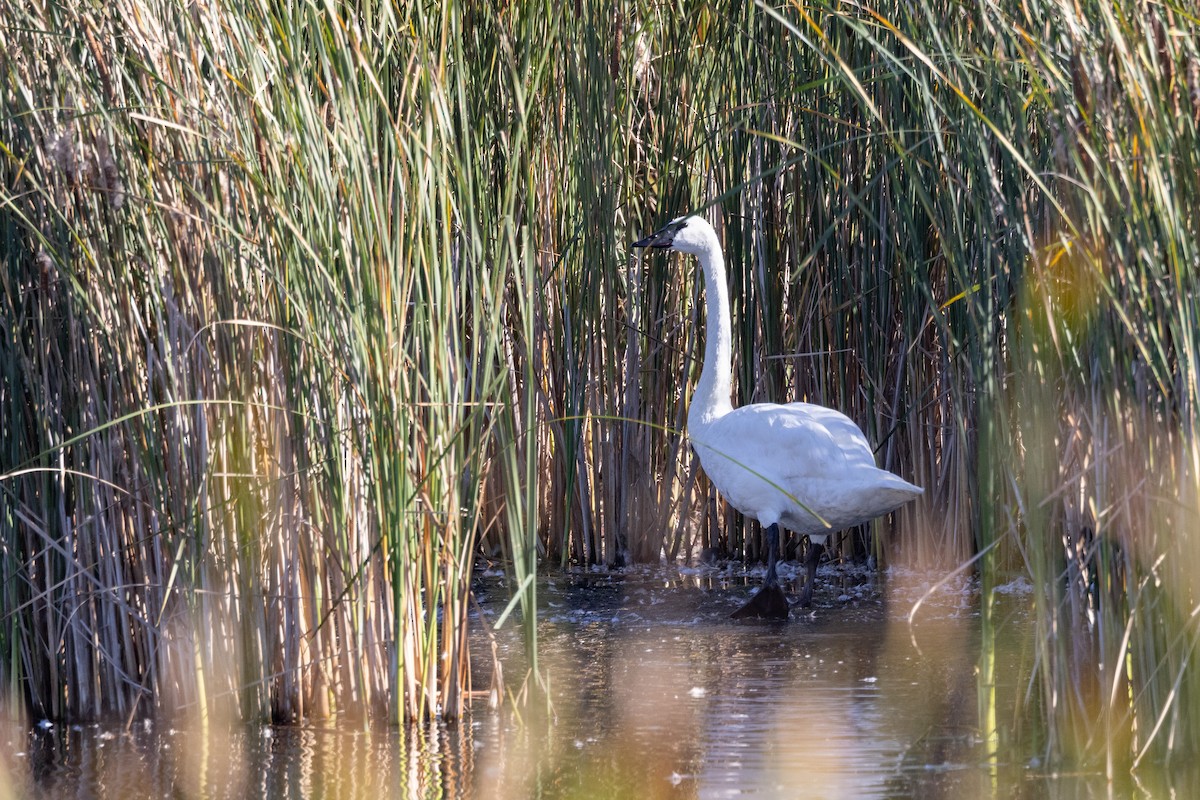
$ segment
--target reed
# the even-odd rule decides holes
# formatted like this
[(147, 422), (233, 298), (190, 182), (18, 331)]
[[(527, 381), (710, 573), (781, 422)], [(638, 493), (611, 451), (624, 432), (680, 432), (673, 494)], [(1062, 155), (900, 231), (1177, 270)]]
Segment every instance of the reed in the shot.
[(0, 670), (8, 704), (58, 718), (183, 708), (202, 717), (457, 716), (471, 696), (467, 604), (478, 554), (507, 563), (535, 677), (537, 569), (693, 557), (702, 547), (754, 559), (761, 536), (714, 498), (681, 433), (702, 346), (700, 280), (683, 260), (631, 258), (627, 242), (670, 215), (699, 209), (719, 223), (731, 272), (737, 402), (804, 399), (840, 408), (863, 425), (883, 465), (926, 487), (926, 500), (842, 541), (839, 552), (946, 569), (981, 553), (985, 611), (995, 582), (1018, 570), (1032, 576), (1041, 635), (1036, 693), (987, 699), (986, 719), (1042, 719), (1031, 740), (1065, 759), (1100, 760), (1113, 770), (1200, 747), (1193, 670), (1197, 496), (1196, 265), (1200, 75), (1196, 16), (1178, 4), (1050, 2), (1009, 10), (944, 2), (845, 4), (470, 3), (203, 4), (184, 14), (157, 0), (32, 5), (0, 1), (2, 279), (0, 326)]
[[(825, 62), (839, 95), (856, 108), (850, 115), (885, 141), (859, 175), (876, 176), (881, 188), (868, 196), (879, 212), (857, 218), (861, 230), (885, 232), (891, 261), (917, 294), (925, 294), (929, 326), (906, 341), (934, 341), (926, 356), (944, 352), (941, 383), (916, 384), (906, 397), (929, 399), (914, 409), (917, 433), (942, 418), (941, 434), (916, 452), (915, 476), (927, 469), (962, 475), (947, 456), (968, 458), (964, 491), (941, 494), (947, 484), (935, 479), (933, 496), (972, 506), (966, 517), (983, 558), (984, 636), (993, 636), (991, 587), (1004, 572), (1025, 570), (1033, 577), (1040, 647), (1033, 707), (999, 717), (1044, 719), (1041, 740), (1049, 755), (1123, 770), (1145, 759), (1195, 751), (1198, 729), (1188, 722), (1196, 691), (1187, 667), (1195, 636), (1192, 591), (1195, 492), (1196, 348), (1196, 133), (1200, 112), (1200, 65), (1196, 48), (1197, 18), (1182, 7), (1053, 3), (1014, 11), (924, 3), (916, 6), (793, 8), (771, 13)], [(980, 697), (993, 692), (985, 640)], [(984, 727), (996, 721), (994, 694), (982, 707)], [(935, 414), (940, 397), (948, 400), (948, 414)]]
[[(503, 437), (533, 437), (531, 389), (522, 405), (504, 400), (513, 384), (530, 385), (530, 239), (515, 224), (525, 172), (494, 178), (488, 148), (527, 125), (508, 100), (473, 140), (468, 127), (494, 87), (519, 95), (542, 62), (498, 61), (489, 80), (471, 83), (462, 9), (209, 6), (181, 16), (168, 4), (134, 2), (103, 12), (84, 7), (14, 7), (3, 30), (5, 186), (4, 468), (5, 682), (39, 716), (82, 717), (164, 710), (290, 720), (321, 714), (459, 715), (471, 690), (466, 625), (470, 580), (489, 473), (526, 487), (531, 459)], [(529, 161), (530, 144), (519, 142), (506, 155)], [(513, 496), (510, 517), (530, 516)], [(494, 237), (498, 219), (510, 226), (507, 237)]]

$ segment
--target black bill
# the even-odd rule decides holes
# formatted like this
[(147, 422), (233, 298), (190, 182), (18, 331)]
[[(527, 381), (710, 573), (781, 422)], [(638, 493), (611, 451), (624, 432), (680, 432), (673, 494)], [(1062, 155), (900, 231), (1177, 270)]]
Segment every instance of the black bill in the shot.
[(640, 240), (633, 243), (632, 247), (643, 247), (665, 248), (670, 247), (673, 242), (675, 234), (686, 225), (686, 218), (672, 222), (658, 231)]

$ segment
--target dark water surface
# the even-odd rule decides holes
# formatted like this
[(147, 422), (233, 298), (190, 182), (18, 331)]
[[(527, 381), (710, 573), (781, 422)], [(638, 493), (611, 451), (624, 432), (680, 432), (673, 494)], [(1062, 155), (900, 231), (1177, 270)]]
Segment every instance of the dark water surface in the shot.
[[(661, 569), (559, 577), (539, 586), (542, 603), (542, 666), (550, 681), (550, 702), (524, 708), (520, 717), (477, 707), (460, 723), (409, 730), (258, 726), (204, 732), (139, 722), (130, 730), (96, 725), (0, 728), (0, 798), (379, 798), (675, 798), (994, 798), (1193, 797), (1194, 770), (1175, 771), (1148, 785), (1126, 777), (1111, 784), (1098, 774), (1057, 774), (1041, 765), (1034, 742), (1002, 740), (990, 747), (980, 738), (977, 673), (980, 637), (976, 595), (968, 583), (952, 582), (925, 601), (911, 626), (906, 615), (931, 584), (928, 576), (896, 574), (870, 583), (866, 574), (825, 573), (813, 612), (796, 613), (787, 624), (733, 622), (727, 617), (752, 591), (730, 571)], [(1032, 628), (1020, 590), (999, 595), (998, 697), (1025, 696), (1033, 658)], [(496, 634), (511, 692), (520, 690), (520, 650), (514, 630)], [(486, 615), (493, 617), (508, 597), (498, 578), (483, 576), (478, 593)], [(486, 686), (490, 645), (481, 635), (476, 664)], [(1020, 710), (1000, 707), (1001, 719)]]

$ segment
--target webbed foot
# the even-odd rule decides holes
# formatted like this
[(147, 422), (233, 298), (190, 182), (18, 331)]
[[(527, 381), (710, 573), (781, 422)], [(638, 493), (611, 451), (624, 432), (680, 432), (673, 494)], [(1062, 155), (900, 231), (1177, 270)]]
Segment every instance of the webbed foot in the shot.
[(785, 594), (778, 584), (769, 584), (764, 586), (744, 605), (731, 615), (733, 619), (756, 618), (775, 619), (780, 620), (787, 619), (789, 614), (789, 604)]

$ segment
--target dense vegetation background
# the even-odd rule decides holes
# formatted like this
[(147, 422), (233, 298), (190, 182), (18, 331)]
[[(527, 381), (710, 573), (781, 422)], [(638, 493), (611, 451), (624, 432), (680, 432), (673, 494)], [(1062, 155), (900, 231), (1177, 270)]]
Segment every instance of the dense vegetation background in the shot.
[[(515, 2), (111, 3), (5, 1), (0, 14), (0, 674), (6, 708), (56, 717), (133, 716), (160, 708), (241, 717), (460, 715), (470, 690), (467, 609), (476, 553), (505, 560), (520, 608), (532, 607), (538, 566), (686, 558), (706, 547), (754, 558), (759, 533), (722, 509), (687, 450), (682, 421), (702, 345), (700, 280), (684, 259), (634, 259), (627, 244), (668, 217), (699, 210), (723, 233), (734, 301), (736, 400), (814, 400), (848, 412), (877, 444), (880, 464), (927, 488), (924, 500), (842, 546), (941, 571), (970, 562), (983, 575), (982, 725), (988, 732), (1030, 715), (1049, 749), (1125, 763), (1200, 747), (1200, 679), (1187, 668), (1198, 636), (1197, 231), (1200, 221), (1200, 24), (1194, 8), (1168, 1), (984, 3)], [(1031, 577), (1039, 619), (1034, 692), (997, 699), (987, 671), (991, 586), (1010, 571)], [(524, 614), (527, 647), (537, 653), (532, 614)]]

